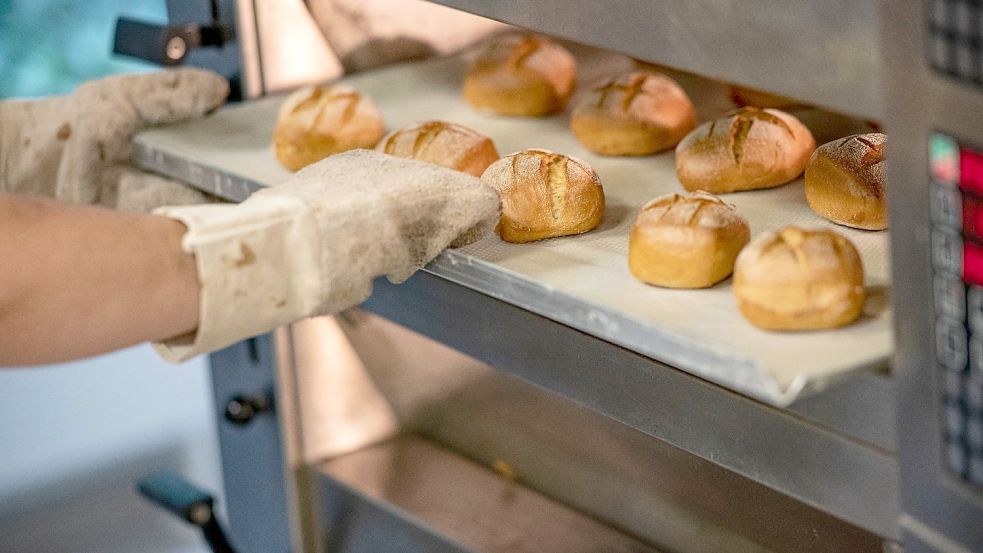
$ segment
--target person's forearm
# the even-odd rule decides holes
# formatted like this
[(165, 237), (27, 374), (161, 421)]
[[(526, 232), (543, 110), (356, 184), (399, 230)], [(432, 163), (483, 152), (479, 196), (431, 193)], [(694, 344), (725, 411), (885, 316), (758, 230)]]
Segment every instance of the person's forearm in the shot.
[(160, 216), (123, 214), (104, 209), (63, 205), (49, 201), (0, 193), (0, 366), (52, 363), (101, 353), (149, 340), (160, 340), (188, 333), (197, 328), (199, 291), (194, 258), (182, 252), (180, 242), (186, 228), (178, 221)]

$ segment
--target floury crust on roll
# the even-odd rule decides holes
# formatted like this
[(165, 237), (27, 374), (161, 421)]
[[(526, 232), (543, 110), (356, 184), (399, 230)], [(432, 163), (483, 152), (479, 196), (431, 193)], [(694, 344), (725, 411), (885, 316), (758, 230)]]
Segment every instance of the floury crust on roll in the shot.
[(676, 165), (678, 178), (687, 191), (704, 190), (716, 194), (775, 187), (787, 183), (802, 174), (815, 147), (815, 141), (809, 130), (795, 117), (775, 109), (742, 108), (731, 113), (726, 117), (705, 123), (694, 130), (681, 141), (676, 149)]
[(693, 106), (687, 95), (675, 81), (665, 75), (644, 71), (635, 71), (604, 81), (584, 97), (572, 114), (571, 127), (578, 140), (592, 151), (600, 154), (634, 156), (649, 155), (675, 146), (696, 124)]
[(740, 252), (735, 265), (733, 290), (741, 313), (753, 324), (764, 329), (779, 330), (804, 330), (840, 327), (855, 321), (861, 313), (865, 298), (863, 267), (859, 254), (849, 240), (834, 231), (823, 229), (809, 230), (791, 226), (776, 232), (764, 232)]
[(701, 288), (710, 287), (730, 275), (739, 252), (749, 242), (750, 232), (748, 222), (733, 206), (708, 193), (697, 192), (687, 195), (669, 194), (658, 197), (642, 207), (631, 229), (628, 258), (629, 269), (635, 277), (645, 283), (672, 288)]
[(882, 230), (887, 228), (886, 189), (886, 136), (879, 133), (867, 133), (853, 136), (827, 143), (817, 148), (805, 172), (805, 191), (808, 204), (818, 214), (834, 222), (850, 227), (868, 230)]
[(481, 177), (482, 181), (498, 190), (502, 199), (502, 216), (496, 230), (504, 242), (523, 243), (554, 237), (584, 233), (597, 227), (602, 220), (605, 208), (605, 199), (600, 180), (591, 167), (581, 160), (544, 150), (532, 149), (512, 154), (492, 164)]
[(562, 110), (568, 101), (574, 89), (576, 74), (576, 63), (572, 54), (560, 45), (540, 36), (517, 33), (508, 33), (491, 39), (466, 77), (463, 86), (463, 96), (476, 109), (502, 115), (527, 116), (543, 116)]
[(353, 149), (374, 147), (385, 131), (383, 120), (377, 107), (368, 97), (346, 86), (340, 85), (304, 87), (289, 95), (281, 107), (273, 137), (275, 155), (282, 165), (291, 170), (295, 171), (333, 154)]
[(394, 131), (378, 143), (376, 150), (393, 156), (419, 160), (439, 165), (480, 177), (487, 167), (500, 158), (498, 152), (490, 138), (469, 128), (456, 124), (439, 121), (427, 121)]

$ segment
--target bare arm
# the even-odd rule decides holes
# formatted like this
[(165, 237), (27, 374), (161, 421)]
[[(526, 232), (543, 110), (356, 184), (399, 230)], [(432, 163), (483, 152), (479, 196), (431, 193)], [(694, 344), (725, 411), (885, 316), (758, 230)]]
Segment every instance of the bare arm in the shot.
[(46, 200), (0, 193), (0, 366), (23, 365), (57, 362), (98, 354), (149, 340), (161, 340), (191, 332), (197, 327), (199, 291), (194, 257), (181, 251), (180, 242), (186, 228), (179, 222), (162, 216), (125, 214), (99, 208), (63, 205)]

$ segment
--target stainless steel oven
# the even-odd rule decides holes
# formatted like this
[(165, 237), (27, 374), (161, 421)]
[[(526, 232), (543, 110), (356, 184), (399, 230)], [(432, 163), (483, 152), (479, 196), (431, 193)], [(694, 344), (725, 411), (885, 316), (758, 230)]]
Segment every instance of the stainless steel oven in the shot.
[[(771, 381), (733, 355), (708, 356), (618, 312), (584, 304), (530, 280), (515, 278), (465, 252), (449, 252), (402, 286), (380, 281), (365, 306), (335, 318), (312, 320), (234, 346), (211, 357), (223, 457), (229, 533), (239, 551), (939, 551), (983, 551), (983, 54), (983, 8), (978, 0), (866, 1), (845, 0), (543, 1), (440, 0), (446, 6), (708, 78), (785, 95), (842, 115), (883, 125), (890, 138), (890, 276), (884, 301), (895, 322), (886, 342), (853, 342), (864, 360), (847, 370)], [(218, 3), (229, 41), (214, 52), (188, 55), (186, 62), (220, 66), (240, 80), (244, 98), (338, 74), (328, 50), (302, 71), (280, 56), (294, 39), (317, 43), (316, 30), (301, 1), (228, 0)], [(251, 179), (155, 149), (149, 141), (138, 148), (139, 163), (239, 201), (254, 188)], [(203, 21), (205, 2), (170, 0), (173, 22)], [(335, 430), (326, 439), (304, 423), (314, 418)], [(313, 377), (330, 393), (309, 397)]]

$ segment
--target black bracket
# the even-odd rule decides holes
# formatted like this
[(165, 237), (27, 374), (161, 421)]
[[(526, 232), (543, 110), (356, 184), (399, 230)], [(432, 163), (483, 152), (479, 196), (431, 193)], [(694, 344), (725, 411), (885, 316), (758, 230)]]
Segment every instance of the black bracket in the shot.
[(113, 52), (122, 55), (141, 59), (166, 66), (179, 65), (192, 49), (204, 47), (220, 47), (230, 40), (230, 32), (221, 26), (213, 25), (204, 26), (197, 24), (173, 25), (162, 25), (149, 23), (120, 16), (117, 21)]

